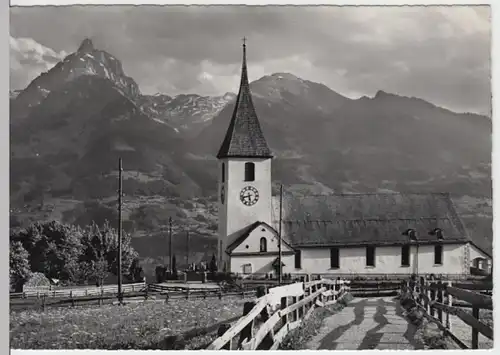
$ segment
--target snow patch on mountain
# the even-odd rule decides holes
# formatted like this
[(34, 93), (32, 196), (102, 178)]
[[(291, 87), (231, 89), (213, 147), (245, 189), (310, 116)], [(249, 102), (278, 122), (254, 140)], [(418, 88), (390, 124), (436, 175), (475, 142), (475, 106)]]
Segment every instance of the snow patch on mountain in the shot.
[(185, 131), (197, 126), (202, 126), (208, 123), (230, 102), (237, 96), (232, 93), (227, 93), (221, 96), (202, 96), (194, 94), (182, 94), (172, 97), (159, 93), (152, 95), (142, 95), (140, 107), (152, 117), (156, 120), (167, 122), (179, 131)]

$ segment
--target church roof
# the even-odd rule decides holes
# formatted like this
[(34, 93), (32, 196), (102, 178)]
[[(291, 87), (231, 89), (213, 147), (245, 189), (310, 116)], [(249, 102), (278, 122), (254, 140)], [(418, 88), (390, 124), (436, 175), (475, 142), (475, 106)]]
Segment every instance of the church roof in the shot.
[[(409, 237), (402, 234), (409, 229), (414, 229), (420, 244), (438, 242), (437, 236), (428, 233), (436, 228), (441, 228), (444, 238), (441, 243), (471, 242), (464, 226), (457, 214), (449, 195), (444, 193), (414, 194), (397, 193), (381, 194), (369, 194), (310, 195), (302, 196), (295, 196), (291, 194), (283, 194), (283, 238), (287, 240), (292, 247), (344, 246), (375, 245), (395, 245), (408, 243)], [(273, 200), (273, 225), (276, 230), (279, 225), (279, 202), (277, 198)]]
[(231, 157), (239, 157), (272, 158), (272, 153), (268, 146), (263, 134), (254, 106), (252, 100), (248, 78), (246, 62), (246, 46), (244, 42), (243, 47), (243, 60), (239, 93), (236, 99), (235, 106), (229, 126), (222, 144), (217, 155), (219, 159)]
[[(226, 250), (230, 253), (242, 243), (244, 242), (251, 232), (252, 232), (259, 227), (263, 226), (268, 227), (277, 237), (278, 235), (278, 231), (268, 224), (264, 222), (258, 221), (257, 221), (244, 228), (239, 232), (239, 236), (228, 246)], [(292, 249), (292, 248), (286, 241), (282, 239), (283, 243)]]

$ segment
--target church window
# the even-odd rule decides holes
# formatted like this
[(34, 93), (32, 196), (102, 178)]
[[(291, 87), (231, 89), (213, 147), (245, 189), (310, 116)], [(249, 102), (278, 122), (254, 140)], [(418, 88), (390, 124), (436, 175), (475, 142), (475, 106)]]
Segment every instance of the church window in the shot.
[(330, 260), (331, 268), (339, 268), (339, 249), (337, 248), (331, 248), (330, 251)]
[(374, 267), (375, 265), (375, 247), (371, 246), (368, 246), (366, 249), (366, 266), (370, 266)]
[(401, 261), (401, 265), (404, 266), (410, 266), (410, 246), (408, 245), (403, 245), (402, 248)]
[(223, 162), (222, 164), (221, 177), (221, 181), (224, 182), (225, 182), (225, 165)]
[(260, 252), (267, 252), (267, 241), (265, 237), (262, 237), (260, 240)]
[(296, 250), (295, 253), (295, 258), (294, 262), (296, 270), (297, 269), (301, 269), (301, 250)]
[(252, 272), (252, 264), (244, 264), (243, 267), (243, 274), (251, 274)]
[(435, 245), (434, 250), (434, 264), (437, 265), (442, 265), (443, 261), (443, 249), (442, 245)]
[(254, 181), (255, 179), (255, 164), (251, 162), (247, 162), (246, 164), (245, 162), (245, 181)]

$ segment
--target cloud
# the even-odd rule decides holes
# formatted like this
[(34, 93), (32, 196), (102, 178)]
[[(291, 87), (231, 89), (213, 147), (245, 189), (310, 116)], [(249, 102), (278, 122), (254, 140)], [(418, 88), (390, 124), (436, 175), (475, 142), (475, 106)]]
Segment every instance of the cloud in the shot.
[(44, 46), (31, 38), (15, 38), (10, 36), (10, 88), (17, 89), (25, 88), (32, 80), (43, 72), (50, 70), (51, 68), (65, 57), (67, 53), (63, 51), (57, 52), (50, 48)]
[(11, 8), (11, 35), (15, 37), (29, 37), (57, 52), (73, 52), (85, 37), (91, 37), (96, 47), (108, 51), (122, 61), (125, 71), (138, 82), (143, 92), (164, 92), (168, 94), (191, 92), (208, 95), (237, 91), (241, 57), (241, 38), (245, 35), (248, 39), (249, 76), (253, 80), (274, 72), (290, 72), (302, 78), (323, 83), (339, 93), (349, 96), (372, 95), (379, 89), (403, 95), (420, 97), (442, 106), (457, 110), (489, 113), (491, 104), (490, 63), (491, 31), (490, 10), (488, 6), (339, 7), (333, 6), (308, 7), (182, 6), (105, 6), (73, 6), (67, 7)]

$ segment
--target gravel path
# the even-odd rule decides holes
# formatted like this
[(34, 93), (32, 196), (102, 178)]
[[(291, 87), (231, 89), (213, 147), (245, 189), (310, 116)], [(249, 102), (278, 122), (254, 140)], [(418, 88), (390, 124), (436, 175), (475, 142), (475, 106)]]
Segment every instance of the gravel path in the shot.
[(387, 349), (396, 350), (406, 350), (423, 349), (424, 345), (413, 337), (417, 329), (402, 316), (402, 307), (390, 297), (380, 297), (382, 298), (355, 299), (340, 312), (326, 318), (317, 335), (307, 343), (306, 349), (345, 350)]

